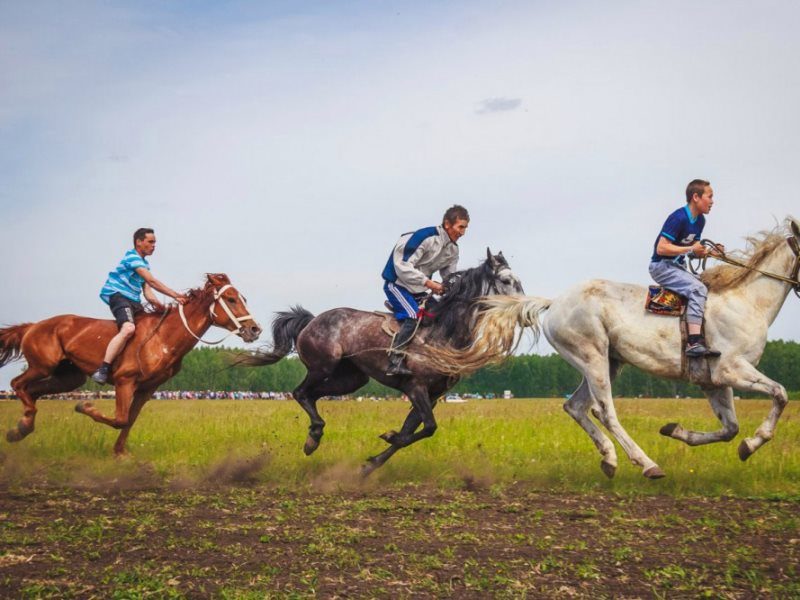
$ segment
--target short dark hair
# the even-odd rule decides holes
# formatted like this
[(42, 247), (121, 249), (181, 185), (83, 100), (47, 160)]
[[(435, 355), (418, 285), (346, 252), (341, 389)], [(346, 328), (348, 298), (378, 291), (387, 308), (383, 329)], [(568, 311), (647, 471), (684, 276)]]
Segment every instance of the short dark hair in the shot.
[(147, 234), (154, 234), (154, 230), (151, 228), (139, 228), (134, 232), (133, 237), (134, 247), (137, 240), (139, 241), (143, 241)]
[(442, 224), (444, 225), (445, 222), (453, 224), (458, 220), (465, 220), (469, 221), (470, 219), (467, 209), (460, 205), (457, 204), (450, 207), (444, 214)]
[(686, 203), (690, 202), (693, 197), (695, 193), (701, 196), (705, 193), (705, 188), (709, 186), (711, 182), (699, 179), (693, 179), (688, 185), (686, 189)]

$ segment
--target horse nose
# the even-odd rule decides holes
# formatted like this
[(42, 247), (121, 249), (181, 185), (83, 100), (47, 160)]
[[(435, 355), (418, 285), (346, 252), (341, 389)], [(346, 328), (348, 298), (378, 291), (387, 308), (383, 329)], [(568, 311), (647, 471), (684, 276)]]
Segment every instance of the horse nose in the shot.
[(258, 323), (254, 323), (249, 329), (250, 329), (250, 333), (252, 337), (252, 340), (255, 341), (259, 337), (263, 330)]

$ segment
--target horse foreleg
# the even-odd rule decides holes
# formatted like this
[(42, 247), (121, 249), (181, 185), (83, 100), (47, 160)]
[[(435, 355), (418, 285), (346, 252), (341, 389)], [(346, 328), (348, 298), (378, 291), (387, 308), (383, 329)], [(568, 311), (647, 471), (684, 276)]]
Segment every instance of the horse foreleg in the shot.
[(712, 409), (722, 425), (722, 429), (714, 432), (701, 432), (683, 429), (678, 423), (669, 423), (660, 428), (660, 433), (665, 436), (682, 441), (691, 446), (695, 446), (731, 440), (738, 434), (739, 429), (733, 401), (733, 391), (731, 387), (705, 388), (704, 390)]
[[(379, 436), (392, 446), (376, 456), (369, 458), (367, 463), (362, 469), (362, 474), (366, 476), (386, 462), (397, 450), (408, 446), (422, 439), (432, 436), (438, 427), (433, 414), (433, 408), (435, 401), (431, 402), (427, 390), (418, 390), (407, 394), (413, 406), (412, 410), (407, 417), (399, 433), (392, 431), (385, 433)], [(421, 423), (423, 428), (416, 431)]]
[(738, 449), (740, 460), (745, 461), (758, 449), (773, 438), (777, 423), (788, 401), (788, 397), (785, 388), (780, 384), (765, 376), (749, 363), (742, 360), (726, 369), (723, 375), (725, 383), (737, 389), (771, 395), (774, 402), (767, 417), (758, 428), (753, 437), (749, 437), (742, 441)]
[(115, 391), (116, 396), (115, 409), (115, 414), (113, 418), (107, 416), (100, 412), (91, 402), (83, 401), (77, 403), (75, 407), (75, 411), (88, 416), (97, 422), (102, 423), (117, 429), (122, 429), (128, 426), (129, 414), (135, 387), (134, 380), (124, 380), (122, 381), (117, 381)]
[(367, 476), (375, 470), (380, 467), (402, 447), (393, 443), (400, 436), (409, 436), (414, 433), (422, 422), (422, 418), (416, 409), (412, 407), (404, 422), (400, 434), (395, 431), (390, 431), (380, 435), (379, 437), (391, 445), (382, 452), (377, 455), (368, 458), (366, 463), (362, 468), (362, 475)]
[(114, 452), (116, 456), (122, 456), (127, 454), (126, 444), (130, 431), (138, 416), (144, 404), (150, 399), (153, 390), (148, 389), (135, 392), (129, 411), (127, 425), (122, 429), (114, 445)]
[(590, 393), (585, 377), (578, 388), (565, 402), (563, 408), (588, 434), (601, 454), (601, 468), (604, 474), (610, 478), (614, 477), (618, 464), (616, 450), (612, 442), (588, 416), (589, 410), (594, 404), (598, 418), (601, 412), (599, 405), (595, 402)]

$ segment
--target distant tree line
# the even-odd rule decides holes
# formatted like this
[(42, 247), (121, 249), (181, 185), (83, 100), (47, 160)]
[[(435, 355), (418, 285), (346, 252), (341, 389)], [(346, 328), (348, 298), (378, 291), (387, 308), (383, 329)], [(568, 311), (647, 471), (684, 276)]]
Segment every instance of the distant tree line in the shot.
[[(290, 357), (271, 366), (255, 368), (229, 367), (226, 358), (226, 349), (203, 347), (191, 351), (183, 360), (183, 368), (176, 376), (161, 386), (161, 390), (209, 390), (292, 391), (305, 377), (305, 367), (298, 359)], [(511, 390), (516, 397), (561, 397), (574, 391), (580, 380), (579, 374), (559, 356), (554, 354), (545, 356), (531, 354), (511, 357), (499, 366), (485, 368), (462, 380), (454, 388), (455, 392), (503, 395), (503, 390)], [(662, 379), (651, 376), (634, 367), (625, 366), (614, 382), (614, 393), (618, 396), (672, 397), (677, 396), (703, 396), (700, 388), (685, 382)], [(781, 383), (796, 397), (800, 397), (800, 343), (778, 340), (768, 342), (759, 367), (767, 376)], [(371, 380), (357, 394), (368, 396), (394, 396), (398, 393)]]

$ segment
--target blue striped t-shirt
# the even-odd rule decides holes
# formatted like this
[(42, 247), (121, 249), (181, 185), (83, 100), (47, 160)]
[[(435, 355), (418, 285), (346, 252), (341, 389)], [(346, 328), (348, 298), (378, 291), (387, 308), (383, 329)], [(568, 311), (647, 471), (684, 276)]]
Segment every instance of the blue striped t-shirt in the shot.
[(107, 280), (100, 293), (101, 298), (107, 305), (112, 294), (119, 293), (131, 300), (136, 302), (140, 302), (141, 294), (144, 280), (135, 270), (143, 267), (149, 271), (150, 269), (148, 261), (137, 253), (135, 249), (131, 249), (125, 255), (114, 271), (110, 272)]

